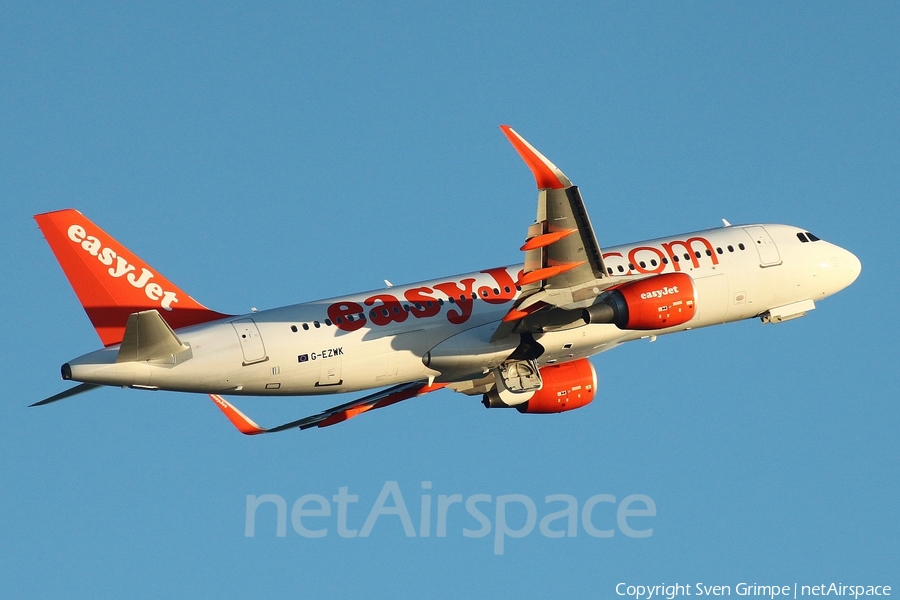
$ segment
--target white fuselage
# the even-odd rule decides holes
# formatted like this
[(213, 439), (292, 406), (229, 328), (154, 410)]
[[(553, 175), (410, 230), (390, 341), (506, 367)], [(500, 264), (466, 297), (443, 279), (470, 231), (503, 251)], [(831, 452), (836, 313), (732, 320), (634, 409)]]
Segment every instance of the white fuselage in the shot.
[[(507, 359), (518, 341), (490, 343), (491, 335), (518, 295), (515, 283), (523, 266), (518, 265), (278, 308), (176, 330), (178, 336), (191, 350), (171, 361), (117, 362), (118, 345), (76, 358), (63, 367), (70, 379), (84, 382), (192, 392), (258, 395), (305, 395), (356, 391), (416, 380), (456, 381), (476, 377)], [(800, 228), (783, 225), (756, 225), (719, 228), (610, 248), (602, 254), (610, 276), (681, 272), (689, 274), (694, 282), (697, 311), (691, 320), (679, 326), (655, 331), (628, 331), (611, 324), (592, 324), (535, 334), (534, 339), (545, 349), (537, 361), (539, 366), (586, 357), (635, 339), (750, 318), (793, 303), (824, 298), (851, 284), (859, 274), (861, 264), (853, 254), (825, 241), (800, 241)], [(429, 351), (440, 364), (440, 370), (426, 366)]]

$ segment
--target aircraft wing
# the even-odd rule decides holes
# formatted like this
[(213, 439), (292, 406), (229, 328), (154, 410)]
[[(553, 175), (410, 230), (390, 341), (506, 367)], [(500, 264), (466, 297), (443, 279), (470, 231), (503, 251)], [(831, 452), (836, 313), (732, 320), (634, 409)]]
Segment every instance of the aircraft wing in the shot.
[(430, 383), (426, 381), (417, 381), (394, 386), (310, 416), (271, 428), (263, 428), (218, 394), (210, 394), (209, 396), (236, 428), (245, 435), (253, 435), (279, 432), (294, 428), (305, 429), (313, 427), (325, 427), (345, 421), (359, 414), (429, 393), (445, 387), (446, 383)]
[(580, 310), (590, 305), (601, 292), (623, 282), (623, 278), (612, 278), (607, 274), (601, 251), (578, 188), (551, 162), (509, 126), (503, 125), (501, 129), (534, 175), (538, 190), (537, 220), (528, 229), (525, 243), (520, 249), (525, 252), (524, 268), (517, 283), (521, 288), (521, 294), (493, 336), (494, 340), (516, 333), (536, 330), (548, 324), (559, 326), (569, 319), (576, 321)]
[(528, 230), (527, 239), (521, 250), (526, 252), (525, 269), (519, 283), (526, 290), (563, 290), (607, 277), (600, 248), (579, 191), (559, 169), (509, 126), (503, 125), (501, 129), (533, 173), (539, 190), (537, 216), (534, 224)]

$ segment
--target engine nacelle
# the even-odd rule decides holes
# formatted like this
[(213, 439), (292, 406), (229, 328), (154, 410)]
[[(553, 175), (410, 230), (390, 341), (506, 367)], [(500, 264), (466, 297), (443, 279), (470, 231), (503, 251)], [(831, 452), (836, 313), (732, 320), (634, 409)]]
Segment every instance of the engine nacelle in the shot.
[(587, 323), (612, 323), (624, 330), (655, 330), (680, 325), (692, 319), (695, 313), (695, 291), (691, 277), (684, 273), (670, 273), (654, 276), (625, 284), (613, 290), (600, 302), (584, 310), (583, 317)]
[(520, 413), (541, 414), (560, 413), (585, 406), (593, 400), (597, 389), (597, 375), (592, 363), (587, 359), (580, 359), (570, 362), (545, 366), (540, 369), (543, 385), (540, 390), (532, 392), (528, 400), (511, 406), (500, 399), (497, 389), (484, 395), (482, 403), (488, 408), (509, 407), (516, 408)]

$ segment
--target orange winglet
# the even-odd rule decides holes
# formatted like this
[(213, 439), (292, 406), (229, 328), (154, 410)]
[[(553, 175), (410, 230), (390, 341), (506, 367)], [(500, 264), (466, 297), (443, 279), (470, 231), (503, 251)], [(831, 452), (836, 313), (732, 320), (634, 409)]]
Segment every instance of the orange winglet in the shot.
[(209, 394), (209, 396), (225, 415), (234, 426), (242, 433), (246, 435), (255, 435), (267, 432), (266, 431), (219, 395), (215, 394)]
[(508, 125), (501, 125), (500, 128), (532, 172), (535, 178), (538, 189), (562, 189), (571, 186), (571, 181), (551, 162), (533, 147)]
[(521, 286), (550, 278), (575, 268), (585, 263), (585, 261), (556, 265), (533, 270), (523, 274), (515, 284)]
[(567, 229), (543, 234), (528, 239), (524, 245), (519, 249), (522, 251), (534, 250), (548, 246), (576, 232), (578, 229)]

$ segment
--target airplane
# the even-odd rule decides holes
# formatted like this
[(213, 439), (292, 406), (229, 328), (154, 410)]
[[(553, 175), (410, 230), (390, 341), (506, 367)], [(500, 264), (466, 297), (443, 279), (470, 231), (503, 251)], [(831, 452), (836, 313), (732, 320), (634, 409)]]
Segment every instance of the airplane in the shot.
[[(208, 394), (240, 433), (251, 435), (334, 425), (366, 412), (445, 388), (481, 399), (486, 408), (514, 408), (525, 414), (561, 413), (588, 405), (597, 393), (597, 372), (588, 358), (629, 341), (752, 318), (774, 325), (806, 315), (818, 301), (847, 287), (860, 275), (861, 263), (854, 254), (799, 227), (777, 224), (730, 225), (656, 239), (601, 250), (580, 193), (563, 172), (509, 126), (500, 128), (533, 174), (538, 189), (537, 216), (525, 235), (523, 264), (497, 267), (400, 286), (360, 293), (238, 315), (220, 313), (204, 307), (76, 210), (69, 209), (41, 214), (34, 217), (105, 347), (64, 363), (61, 377), (80, 384), (32, 405), (45, 405), (104, 385)], [(355, 392), (379, 390), (310, 416), (273, 427), (261, 427), (222, 396), (297, 396)]]

